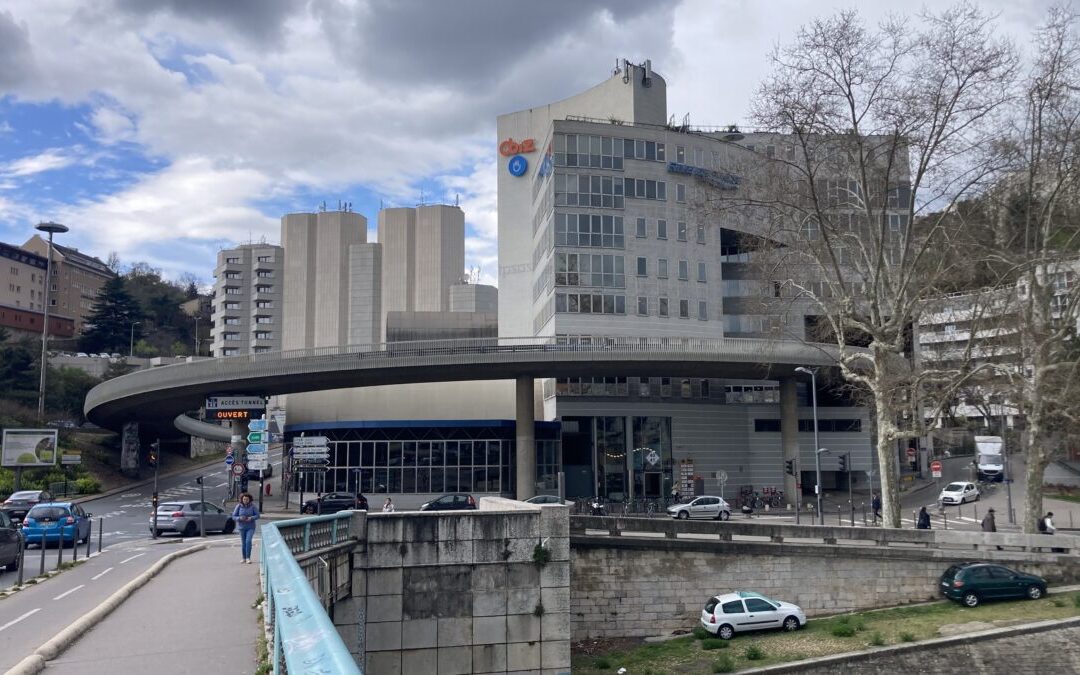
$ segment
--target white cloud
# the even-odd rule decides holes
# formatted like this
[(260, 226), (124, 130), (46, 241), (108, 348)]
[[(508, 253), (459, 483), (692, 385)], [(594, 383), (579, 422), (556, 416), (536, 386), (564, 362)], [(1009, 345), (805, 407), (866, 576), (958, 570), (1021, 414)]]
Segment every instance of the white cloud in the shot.
[(25, 157), (0, 165), (0, 175), (11, 177), (23, 177), (64, 168), (75, 163), (78, 158), (59, 148), (52, 148), (35, 155)]
[(102, 106), (94, 110), (91, 119), (95, 132), (95, 136), (98, 141), (107, 145), (123, 141), (129, 141), (134, 139), (136, 130), (134, 120), (129, 116), (114, 108)]

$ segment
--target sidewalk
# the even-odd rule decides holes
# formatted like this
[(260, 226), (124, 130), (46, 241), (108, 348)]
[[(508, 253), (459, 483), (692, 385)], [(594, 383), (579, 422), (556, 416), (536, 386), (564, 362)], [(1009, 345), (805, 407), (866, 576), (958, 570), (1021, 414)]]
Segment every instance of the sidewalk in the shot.
[(98, 675), (123, 674), (186, 675), (192, 673), (252, 674), (256, 671), (256, 649), (258, 633), (258, 610), (251, 608), (260, 593), (258, 564), (240, 565), (240, 537), (232, 536), (214, 543), (207, 549), (176, 560), (56, 659), (48, 663), (47, 672), (62, 675)]

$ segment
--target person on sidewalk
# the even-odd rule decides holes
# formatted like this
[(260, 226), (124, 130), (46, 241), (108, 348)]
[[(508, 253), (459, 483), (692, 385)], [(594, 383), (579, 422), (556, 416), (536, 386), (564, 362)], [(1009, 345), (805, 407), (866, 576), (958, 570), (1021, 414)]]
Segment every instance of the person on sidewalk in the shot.
[(1053, 524), (1052, 519), (1054, 514), (1051, 512), (1047, 512), (1045, 516), (1040, 520), (1038, 528), (1040, 532), (1051, 535), (1055, 534), (1056, 528)]
[(387, 497), (381, 510), (385, 513), (390, 513), (394, 512), (395, 508), (393, 503), (390, 497)]
[(246, 492), (240, 495), (240, 501), (234, 509), (232, 516), (233, 520), (237, 522), (241, 539), (242, 553), (242, 563), (251, 564), (251, 556), (252, 544), (257, 521), (260, 517), (260, 512), (253, 502), (253, 496)]
[(919, 529), (923, 529), (927, 530), (931, 529), (931, 525), (930, 516), (925, 506), (922, 506), (918, 514), (916, 527)]
[(873, 519), (875, 524), (881, 517), (881, 511), (882, 505), (880, 496), (875, 495), (872, 501)]
[[(995, 509), (990, 508), (981, 523), (981, 528), (983, 532), (997, 532), (995, 514)], [(1002, 546), (996, 546), (997, 550), (1002, 550)]]

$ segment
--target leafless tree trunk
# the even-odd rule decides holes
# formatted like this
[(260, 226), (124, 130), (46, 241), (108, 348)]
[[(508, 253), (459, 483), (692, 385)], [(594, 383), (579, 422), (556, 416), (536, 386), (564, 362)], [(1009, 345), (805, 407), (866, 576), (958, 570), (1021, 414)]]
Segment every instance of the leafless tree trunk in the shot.
[[(913, 22), (893, 21), (868, 28), (852, 10), (804, 26), (791, 45), (777, 48), (772, 56), (773, 72), (760, 89), (753, 105), (754, 121), (774, 134), (779, 151), (772, 159), (756, 155), (730, 169), (745, 178), (736, 195), (711, 199), (707, 206), (722, 218), (735, 216), (722, 211), (737, 202), (744, 218), (754, 218), (762, 244), (756, 254), (762, 275), (777, 286), (778, 303), (786, 303), (792, 314), (814, 316), (840, 350), (839, 368), (845, 380), (862, 389), (873, 402), (884, 520), (887, 526), (900, 527), (897, 441), (921, 433), (924, 397), (930, 383), (955, 383), (970, 375), (963, 368), (923, 371), (911, 359), (911, 333), (929, 299), (952, 289), (971, 272), (956, 246), (964, 222), (951, 215), (956, 204), (975, 195), (998, 168), (989, 150), (997, 114), (1007, 101), (1016, 60), (1010, 44), (993, 36), (992, 20), (971, 5), (960, 5), (939, 14), (924, 14)], [(788, 331), (807, 340), (804, 326), (788, 324)], [(955, 385), (937, 387), (950, 396)]]

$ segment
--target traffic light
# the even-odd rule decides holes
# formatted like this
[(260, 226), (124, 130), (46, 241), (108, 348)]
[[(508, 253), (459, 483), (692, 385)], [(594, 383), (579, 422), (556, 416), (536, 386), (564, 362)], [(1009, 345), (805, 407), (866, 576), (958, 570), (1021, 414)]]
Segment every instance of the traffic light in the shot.
[(785, 467), (785, 473), (789, 475), (795, 476), (796, 473), (795, 468), (795, 459), (785, 460), (786, 469)]
[(200, 485), (204, 484), (203, 483), (203, 475), (202, 477), (201, 475), (196, 477), (196, 483)]
[(839, 461), (839, 471), (847, 473), (848, 469), (847, 464), (848, 458), (848, 454), (840, 455), (838, 459)]
[(148, 456), (148, 464), (150, 468), (157, 468), (160, 441), (155, 441), (150, 444), (150, 450)]

